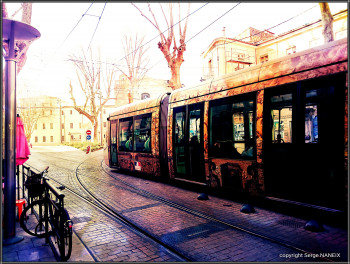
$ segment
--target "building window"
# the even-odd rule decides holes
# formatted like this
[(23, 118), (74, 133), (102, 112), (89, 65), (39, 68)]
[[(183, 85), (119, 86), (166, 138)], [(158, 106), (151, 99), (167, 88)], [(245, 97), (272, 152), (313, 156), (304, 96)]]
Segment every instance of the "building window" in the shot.
[(38, 137), (36, 135), (35, 140), (36, 144), (38, 141)]
[(142, 93), (141, 96), (141, 100), (143, 100), (149, 98), (150, 98), (150, 94), (148, 93)]
[(106, 114), (106, 110), (104, 108), (103, 113), (104, 114)]
[(107, 123), (105, 122), (103, 122), (103, 126), (106, 128)]
[(286, 50), (286, 54), (289, 55), (295, 53), (296, 53), (296, 46), (292, 46), (290, 47)]
[(80, 122), (79, 124), (79, 128), (82, 128), (82, 124)]
[(64, 142), (65, 139), (63, 135), (61, 138), (62, 143), (63, 142)]
[(255, 94), (246, 96), (226, 98), (210, 102), (210, 117), (209, 154), (212, 157), (238, 159), (252, 159), (254, 155), (255, 135), (254, 137), (255, 125)]
[(238, 53), (237, 57), (238, 55), (238, 58), (237, 59), (241, 61), (244, 61), (245, 55), (244, 53)]
[(62, 124), (62, 129), (64, 129), (64, 124)]
[(346, 29), (335, 33), (335, 38), (336, 40), (347, 37), (347, 30)]
[(72, 110), (70, 110), (70, 115), (72, 115)]
[(53, 136), (50, 136), (50, 142), (53, 142)]
[(267, 54), (260, 56), (260, 63), (263, 63), (268, 61), (268, 54)]
[(45, 129), (46, 125), (45, 127), (45, 123), (43, 123), (43, 129)]
[(309, 47), (311, 48), (317, 46), (322, 45), (322, 43), (321, 39), (311, 39), (313, 40), (309, 41)]
[(50, 109), (50, 115), (54, 114), (53, 113), (52, 109), (51, 111)]
[(35, 130), (37, 130), (37, 124), (35, 124), (34, 127)]
[(62, 110), (61, 115), (64, 115), (64, 111), (63, 112)]
[(43, 142), (46, 142), (46, 138), (47, 137), (43, 136)]
[(244, 69), (244, 64), (242, 64), (238, 63), (236, 69), (235, 67), (235, 71), (242, 69)]
[(53, 129), (53, 123), (50, 123), (50, 129)]
[(81, 140), (81, 135), (79, 135), (79, 139)]
[(73, 123), (70, 123), (70, 127), (72, 130), (73, 126)]

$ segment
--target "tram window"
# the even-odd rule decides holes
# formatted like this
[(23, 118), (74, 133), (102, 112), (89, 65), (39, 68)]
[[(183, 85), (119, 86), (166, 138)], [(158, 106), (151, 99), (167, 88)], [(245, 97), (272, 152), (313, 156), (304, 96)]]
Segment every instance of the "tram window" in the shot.
[(183, 143), (184, 139), (185, 120), (185, 112), (179, 112), (175, 114), (175, 143)]
[(151, 114), (146, 114), (148, 115), (139, 116), (134, 118), (134, 140), (135, 142), (134, 147), (134, 151), (137, 152), (150, 152), (151, 150)]
[(201, 136), (200, 133), (200, 122), (201, 112), (198, 108), (197, 110), (194, 110), (190, 111), (189, 117), (190, 123), (190, 131), (189, 142), (192, 143), (200, 143)]
[(310, 91), (306, 91), (306, 95), (305, 116), (305, 143), (318, 143), (318, 114), (317, 95), (317, 90), (312, 90)]
[(122, 119), (120, 120), (119, 131), (119, 151), (123, 151), (130, 152), (132, 151), (133, 141), (133, 122), (132, 118), (127, 118), (129, 119)]
[(209, 149), (210, 156), (225, 158), (253, 158), (253, 153), (255, 141), (254, 140), (254, 100), (247, 100), (235, 102), (229, 101), (231, 99), (222, 99), (212, 103), (214, 104), (210, 106), (210, 126)]
[(292, 143), (292, 93), (287, 94), (279, 95), (271, 97), (271, 107), (272, 129), (272, 143)]

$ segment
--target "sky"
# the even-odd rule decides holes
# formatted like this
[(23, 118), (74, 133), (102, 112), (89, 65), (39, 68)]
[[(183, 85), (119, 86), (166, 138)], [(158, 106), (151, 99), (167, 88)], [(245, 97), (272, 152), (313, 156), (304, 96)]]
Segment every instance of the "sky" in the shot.
[[(41, 32), (41, 37), (33, 42), (27, 53), (27, 63), (17, 77), (17, 94), (19, 98), (43, 95), (55, 96), (69, 102), (68, 88), (71, 81), (76, 92), (75, 96), (80, 98), (77, 78), (72, 62), (68, 61), (70, 55), (79, 53), (80, 49), (88, 50), (89, 45), (94, 55), (101, 51), (102, 61), (125, 66), (122, 39), (124, 35), (144, 34), (146, 47), (149, 47), (147, 55), (150, 59), (148, 76), (159, 79), (170, 79), (170, 70), (157, 44), (160, 39), (156, 28), (148, 21), (140, 13), (130, 2), (101, 2), (80, 2), (76, 3), (60, 2), (34, 3), (32, 13), (32, 26)], [(233, 38), (249, 27), (253, 27), (259, 30), (268, 29), (277, 35), (297, 27), (320, 19), (320, 10), (317, 2), (258, 2), (192, 2), (190, 12), (186, 37), (186, 49), (180, 74), (182, 83), (187, 87), (197, 84), (202, 76), (202, 68), (201, 55), (214, 39), (222, 36), (224, 26), (226, 31), (226, 37)], [(162, 29), (166, 31), (167, 27), (159, 10), (159, 5), (151, 2), (151, 6)], [(348, 8), (346, 1), (329, 3), (332, 13)], [(7, 3), (8, 12), (10, 17), (18, 8), (21, 3)], [(146, 2), (134, 2), (138, 7), (150, 18)], [(187, 2), (181, 2), (181, 19), (187, 15)], [(173, 21), (178, 22), (180, 16), (176, 13)], [(178, 40), (178, 27), (175, 26), (175, 35)], [(20, 13), (12, 19), (20, 20)]]

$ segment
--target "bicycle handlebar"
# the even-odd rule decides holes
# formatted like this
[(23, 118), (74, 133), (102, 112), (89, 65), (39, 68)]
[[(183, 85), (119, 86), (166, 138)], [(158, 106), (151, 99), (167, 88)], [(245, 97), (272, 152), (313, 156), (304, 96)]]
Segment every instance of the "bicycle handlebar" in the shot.
[(47, 173), (49, 168), (49, 166), (48, 166), (41, 172), (43, 173)]

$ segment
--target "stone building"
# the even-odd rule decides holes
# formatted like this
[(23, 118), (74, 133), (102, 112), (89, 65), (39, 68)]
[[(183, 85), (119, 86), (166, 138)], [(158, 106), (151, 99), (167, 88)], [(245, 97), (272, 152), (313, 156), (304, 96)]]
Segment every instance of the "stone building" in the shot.
[[(21, 117), (24, 123), (26, 134), (30, 133), (29, 143), (33, 145), (58, 145), (62, 143), (81, 142), (87, 141), (86, 136), (86, 130), (91, 129), (93, 132), (93, 127), (90, 121), (84, 115), (80, 114), (67, 102), (55, 97), (42, 95), (37, 97), (18, 99), (17, 112)], [(115, 106), (113, 105), (104, 105), (102, 111), (102, 124), (100, 123), (98, 132), (98, 138), (100, 143), (101, 137), (100, 131), (102, 126), (102, 143), (106, 134), (107, 126), (107, 118), (110, 112), (114, 112)]]
[[(318, 46), (324, 43), (322, 32), (322, 28), (321, 19), (312, 23), (307, 24), (276, 36), (274, 33), (266, 30), (262, 31), (250, 27), (240, 34), (233, 38), (226, 37), (224, 27), (223, 32), (223, 36), (213, 40), (207, 49), (201, 55), (203, 63), (202, 66), (202, 80), (204, 80), (223, 75), (255, 65), (297, 52)], [(334, 39), (337, 40), (347, 37), (347, 9), (332, 15), (334, 19), (333, 24)]]
[[(167, 80), (157, 79), (152, 78), (147, 76), (145, 76), (137, 87), (132, 91), (133, 102), (134, 102), (149, 98), (154, 98), (166, 92), (170, 92), (173, 90), (169, 86)], [(129, 103), (128, 97), (128, 93), (130, 85), (130, 83), (127, 78), (123, 73), (116, 82), (114, 93), (115, 102), (115, 106), (119, 106), (124, 105)]]

